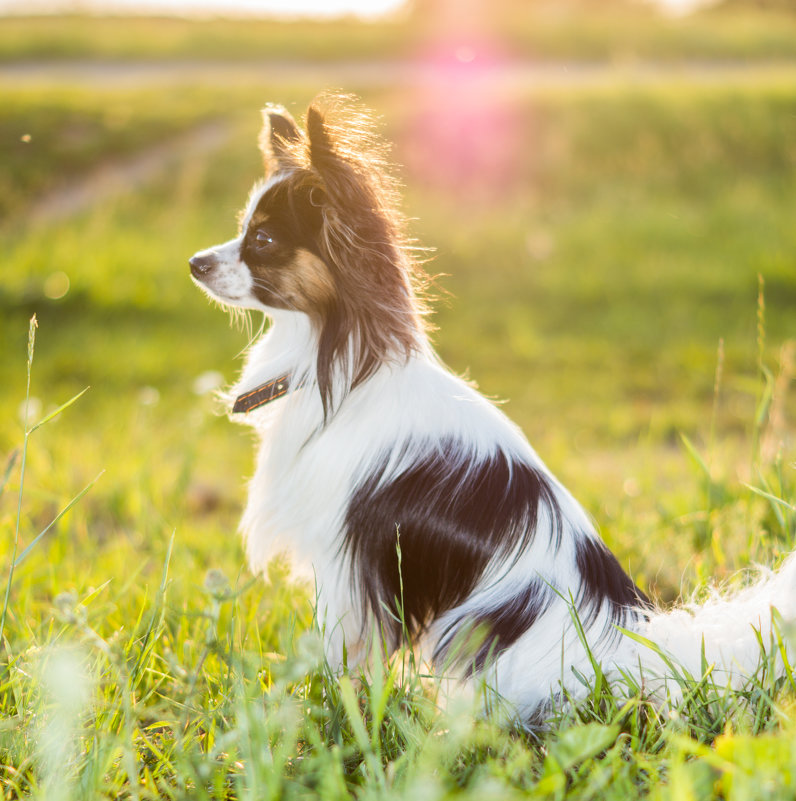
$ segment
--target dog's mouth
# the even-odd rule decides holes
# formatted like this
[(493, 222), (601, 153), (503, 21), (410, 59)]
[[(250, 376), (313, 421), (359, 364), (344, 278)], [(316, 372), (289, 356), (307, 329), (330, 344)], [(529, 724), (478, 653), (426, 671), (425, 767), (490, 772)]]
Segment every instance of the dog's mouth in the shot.
[(240, 306), (244, 305), (244, 296), (239, 294), (231, 294), (227, 292), (220, 291), (214, 284), (213, 275), (211, 271), (203, 272), (195, 269), (191, 260), (191, 280), (203, 293), (213, 300), (225, 305), (229, 305)]
[(214, 300), (227, 305), (249, 306), (245, 302), (247, 298), (243, 295), (232, 295), (220, 292), (213, 287), (209, 278), (198, 278), (192, 275), (191, 278), (194, 284), (207, 295)]

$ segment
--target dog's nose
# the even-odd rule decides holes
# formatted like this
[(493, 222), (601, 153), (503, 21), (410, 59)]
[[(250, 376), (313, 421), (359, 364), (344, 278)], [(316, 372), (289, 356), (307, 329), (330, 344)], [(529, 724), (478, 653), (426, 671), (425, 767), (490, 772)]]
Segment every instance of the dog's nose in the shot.
[(189, 261), (191, 272), (195, 277), (205, 276), (215, 265), (215, 258), (211, 255), (194, 255)]

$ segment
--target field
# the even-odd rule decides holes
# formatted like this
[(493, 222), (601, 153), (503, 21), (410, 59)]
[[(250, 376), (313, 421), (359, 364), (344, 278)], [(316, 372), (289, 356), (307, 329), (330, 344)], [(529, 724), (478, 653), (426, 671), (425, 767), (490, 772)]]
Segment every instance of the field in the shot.
[[(120, 26), (114, 18), (88, 18), (80, 16), (49, 18), (24, 17), (4, 19), (0, 36), (0, 63), (42, 59), (70, 60), (91, 59), (119, 61), (142, 58), (167, 60), (198, 59), (336, 62), (341, 60), (363, 62), (375, 59), (401, 59), (422, 53), (438, 40), (440, 18), (446, 14), (445, 5), (432, 0), (413, 0), (408, 9), (389, 19), (354, 25), (350, 19), (335, 21), (216, 20), (198, 25), (187, 19), (163, 18), (154, 28), (150, 19), (133, 19)], [(488, 14), (478, 2), (466, 2), (464, 10), (453, 14), (447, 9), (446, 32), (478, 29), (477, 39), (490, 39), (510, 54), (531, 59), (620, 60), (638, 59), (676, 63), (684, 60), (727, 59), (779, 61), (796, 57), (796, 21), (786, 1), (762, 14), (751, 2), (725, 3), (729, 8), (680, 17), (662, 17), (648, 4), (627, 0), (502, 0), (489, 6)]]
[[(583, 706), (561, 711), (546, 734), (522, 733), (474, 717), (464, 703), (441, 712), (434, 703), (434, 683), (407, 655), (366, 677), (334, 677), (323, 664), (312, 623), (309, 588), (292, 581), (287, 564), (272, 564), (265, 581), (252, 580), (235, 531), (253, 456), (250, 434), (228, 423), (211, 394), (215, 384), (232, 381), (257, 320), (234, 325), (190, 284), (186, 259), (197, 250), (233, 236), (236, 213), (262, 166), (255, 145), (262, 103), (283, 102), (298, 115), (321, 86), (243, 61), (231, 87), (195, 78), (67, 85), (57, 79), (17, 80), (0, 71), (0, 243), (5, 254), (0, 295), (0, 549), (8, 586), (0, 626), (5, 649), (0, 678), (0, 784), (4, 798), (429, 798), (785, 798), (796, 790), (796, 685), (761, 672), (739, 693), (713, 686), (710, 676), (689, 681), (681, 708), (663, 711), (598, 683)], [(725, 582), (751, 563), (777, 564), (796, 540), (796, 403), (790, 383), (796, 366), (796, 68), (785, 51), (751, 82), (733, 72), (715, 81), (678, 69), (650, 80), (479, 83), (466, 69), (448, 85), (367, 79), (375, 52), (352, 48), (365, 66), (350, 86), (379, 116), (396, 158), (415, 237), (434, 251), (426, 268), (435, 278), (435, 344), (451, 369), (467, 373), (521, 425), (542, 457), (593, 515), (605, 539), (642, 588), (665, 604), (703, 590), (712, 576)], [(82, 59), (185, 56), (167, 30), (150, 20), (151, 37), (104, 21), (103, 52), (77, 52)], [(13, 65), (49, 54), (41, 44), (62, 27), (27, 20), (24, 37), (0, 33), (2, 58)], [(759, 57), (767, 51), (753, 32), (778, 28), (759, 18), (742, 44)], [(28, 435), (34, 425), (88, 387), (84, 395)], [(293, 53), (309, 47), (298, 25)], [(51, 57), (75, 58), (53, 46)], [(389, 57), (406, 56), (399, 41)]]

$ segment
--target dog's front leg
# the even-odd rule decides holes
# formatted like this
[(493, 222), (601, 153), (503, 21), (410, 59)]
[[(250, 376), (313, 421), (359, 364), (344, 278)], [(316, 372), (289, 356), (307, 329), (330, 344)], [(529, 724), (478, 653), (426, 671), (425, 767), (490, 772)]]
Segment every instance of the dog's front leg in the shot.
[(362, 619), (353, 600), (350, 586), (345, 586), (348, 582), (342, 581), (343, 577), (331, 576), (328, 564), (325, 569), (325, 582), (321, 582), (316, 574), (315, 617), (324, 642), (325, 655), (329, 665), (336, 673), (362, 664), (367, 657), (368, 649), (363, 632)]

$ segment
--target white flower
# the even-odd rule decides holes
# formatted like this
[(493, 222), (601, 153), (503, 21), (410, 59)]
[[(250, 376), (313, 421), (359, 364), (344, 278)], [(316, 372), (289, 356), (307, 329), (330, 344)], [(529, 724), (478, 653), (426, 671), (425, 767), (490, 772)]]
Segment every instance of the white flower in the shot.
[(155, 387), (149, 386), (143, 386), (138, 393), (138, 402), (145, 406), (156, 406), (160, 399), (160, 393)]
[(224, 382), (223, 376), (219, 371), (206, 371), (197, 376), (193, 383), (193, 392), (200, 396), (208, 394), (219, 388)]

